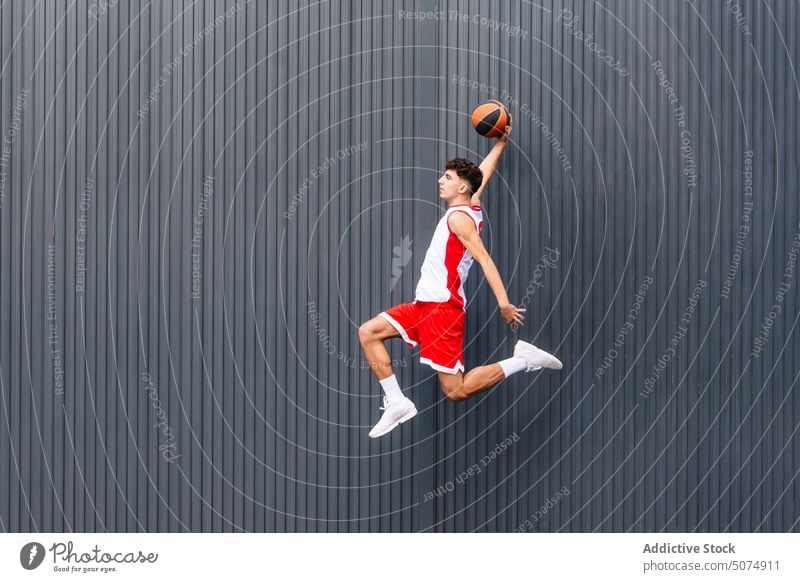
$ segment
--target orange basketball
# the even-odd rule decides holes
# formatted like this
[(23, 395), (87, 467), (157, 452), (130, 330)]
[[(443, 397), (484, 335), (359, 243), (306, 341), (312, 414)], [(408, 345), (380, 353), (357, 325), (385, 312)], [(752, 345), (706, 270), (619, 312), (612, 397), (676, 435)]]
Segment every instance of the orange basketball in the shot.
[(476, 131), (481, 135), (488, 138), (499, 137), (505, 130), (509, 116), (508, 112), (504, 105), (498, 101), (493, 100), (482, 104), (475, 108), (472, 113), (472, 124)]

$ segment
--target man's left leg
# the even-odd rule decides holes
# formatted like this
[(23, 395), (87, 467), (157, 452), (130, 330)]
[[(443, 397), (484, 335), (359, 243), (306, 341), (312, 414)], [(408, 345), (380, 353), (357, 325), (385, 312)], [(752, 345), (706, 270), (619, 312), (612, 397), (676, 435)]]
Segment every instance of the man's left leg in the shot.
[(453, 374), (438, 371), (439, 382), (443, 392), (448, 399), (456, 401), (464, 400), (492, 388), (507, 377), (499, 362), (471, 369), (467, 374), (460, 372)]
[(441, 388), (447, 398), (455, 401), (464, 400), (492, 388), (509, 376), (519, 372), (529, 372), (544, 368), (561, 369), (562, 365), (560, 361), (552, 355), (526, 342), (520, 340), (515, 347), (514, 356), (496, 363), (474, 368), (465, 374), (461, 372), (451, 373), (439, 371), (438, 375)]

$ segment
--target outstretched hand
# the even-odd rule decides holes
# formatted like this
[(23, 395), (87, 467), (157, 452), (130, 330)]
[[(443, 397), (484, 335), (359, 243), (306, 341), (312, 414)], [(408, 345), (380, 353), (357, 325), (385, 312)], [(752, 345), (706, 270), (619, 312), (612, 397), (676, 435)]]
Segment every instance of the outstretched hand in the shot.
[(507, 304), (500, 305), (500, 310), (505, 321), (515, 329), (524, 325), (524, 313), (526, 309), (517, 307), (514, 305), (509, 303)]

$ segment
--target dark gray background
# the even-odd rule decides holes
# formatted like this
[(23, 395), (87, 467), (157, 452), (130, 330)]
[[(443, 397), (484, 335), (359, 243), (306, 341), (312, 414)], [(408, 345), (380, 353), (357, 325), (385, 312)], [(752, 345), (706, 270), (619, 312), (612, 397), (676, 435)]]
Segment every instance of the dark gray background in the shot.
[[(56, 2), (8, 0), (0, 6), (0, 119), (2, 123), (0, 218), (0, 530), (45, 531), (800, 531), (798, 426), (800, 422), (797, 270), (790, 255), (800, 224), (797, 200), (798, 3), (780, 1), (386, 2)], [(380, 387), (361, 362), (357, 325), (392, 304), (410, 300), (432, 229), (442, 212), (434, 183), (446, 159), (460, 154), (478, 161), (490, 147), (468, 124), (471, 108), (491, 97), (505, 99), (515, 119), (512, 142), (486, 195), (484, 239), (515, 303), (528, 302), (527, 325), (517, 334), (504, 324), (477, 265), (471, 274), (466, 355), (468, 367), (506, 357), (519, 337), (559, 354), (565, 369), (518, 376), (462, 404), (445, 401), (430, 370), (397, 340), (390, 347), (400, 381), (421, 414), (380, 441), (366, 438), (379, 413)], [(752, 153), (752, 196), (745, 197), (745, 152)], [(413, 21), (405, 11), (444, 10), (440, 18)], [(199, 296), (192, 298), (192, 250), (199, 260)], [(480, 461), (508, 436), (513, 443), (484, 465)], [(208, 175), (214, 179), (206, 213), (199, 212)], [(634, 296), (647, 276), (654, 280), (643, 300)], [(547, 248), (559, 251), (549, 266), (539, 263)], [(191, 247), (194, 220), (200, 219), (199, 247)], [(455, 75), (497, 88), (463, 86)], [(695, 307), (690, 300), (698, 280), (705, 283)], [(680, 129), (674, 108), (683, 107), (686, 126)]]

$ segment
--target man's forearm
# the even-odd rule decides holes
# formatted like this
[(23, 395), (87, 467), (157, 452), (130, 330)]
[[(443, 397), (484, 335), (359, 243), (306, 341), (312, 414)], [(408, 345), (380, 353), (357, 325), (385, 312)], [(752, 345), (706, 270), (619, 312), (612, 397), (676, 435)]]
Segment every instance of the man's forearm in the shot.
[(507, 142), (503, 140), (498, 140), (479, 166), (484, 176), (484, 183), (489, 179), (494, 172), (499, 162), (501, 156)]
[(509, 304), (509, 300), (502, 280), (496, 266), (491, 258), (487, 258), (481, 265), (487, 282), (494, 293), (499, 305)]

